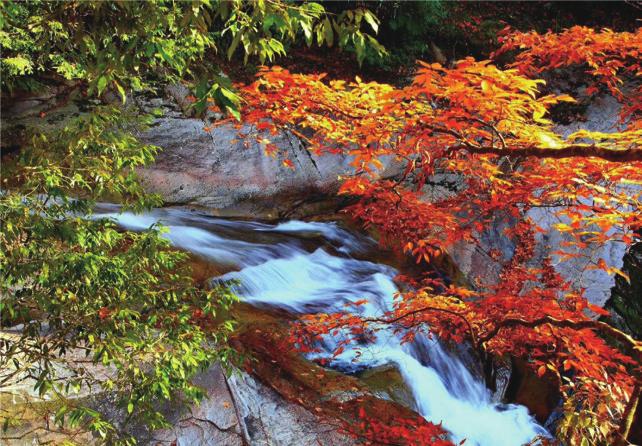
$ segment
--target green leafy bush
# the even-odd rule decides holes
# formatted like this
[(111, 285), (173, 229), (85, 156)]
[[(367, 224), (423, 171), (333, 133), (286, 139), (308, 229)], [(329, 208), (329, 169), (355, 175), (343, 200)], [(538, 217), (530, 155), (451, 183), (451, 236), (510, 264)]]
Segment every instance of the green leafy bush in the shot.
[(133, 170), (152, 161), (157, 148), (142, 144), (131, 135), (133, 117), (118, 109), (100, 107), (52, 135), (36, 134), (14, 165), (3, 172), (11, 186), (0, 196), (0, 218), (4, 225), (0, 238), (0, 312), (4, 326), (21, 325), (20, 330), (0, 337), (0, 386), (31, 381), (39, 395), (58, 402), (57, 421), (83, 425), (111, 443), (132, 441), (98, 412), (84, 405), (80, 396), (87, 393), (110, 392), (129, 418), (155, 428), (163, 426), (165, 420), (157, 410), (158, 402), (179, 393), (189, 400), (196, 400), (202, 391), (189, 383), (192, 376), (216, 360), (226, 362), (231, 352), (224, 342), (233, 325), (218, 316), (235, 300), (229, 290), (222, 288), (206, 291), (195, 288), (186, 265), (186, 254), (170, 248), (162, 227), (154, 226), (140, 233), (119, 231), (112, 220), (91, 218), (96, 201), (107, 195), (120, 199), (128, 209), (139, 210), (158, 203), (158, 198), (144, 195)]
[[(54, 408), (57, 425), (89, 430), (107, 444), (133, 444), (131, 422), (153, 429), (166, 425), (158, 406), (176, 396), (185, 401), (196, 401), (202, 393), (189, 379), (216, 360), (226, 365), (232, 353), (225, 340), (234, 327), (225, 312), (235, 299), (226, 287), (203, 291), (194, 284), (185, 254), (171, 248), (158, 224), (138, 233), (120, 230), (112, 220), (95, 218), (94, 209), (99, 200), (119, 201), (125, 210), (139, 211), (162, 204), (159, 197), (146, 195), (137, 179), (134, 169), (151, 163), (159, 148), (141, 143), (134, 135), (153, 120), (125, 106), (131, 93), (151, 91), (166, 83), (181, 82), (191, 87), (196, 95), (195, 111), (203, 111), (212, 97), (221, 109), (238, 117), (239, 98), (216, 62), (219, 53), (230, 59), (241, 53), (246, 62), (252, 57), (262, 63), (275, 61), (291, 44), (354, 46), (362, 56), (367, 46), (384, 51), (362, 28), (376, 30), (378, 21), (367, 9), (331, 13), (318, 3), (275, 0), (191, 1), (75, 1), (55, 2), (35, 0), (27, 2), (5, 1), (0, 4), (0, 42), (3, 54), (0, 69), (3, 101), (10, 101), (12, 94), (63, 85), (80, 92), (95, 105), (109, 91), (123, 99), (120, 106), (92, 105), (83, 115), (48, 133), (35, 132), (27, 143), (8, 141), (20, 153), (3, 156), (3, 180), (0, 195), (0, 326), (0, 391), (19, 384), (29, 385)], [(114, 414), (95, 409), (87, 395), (104, 394), (121, 409)], [(1, 411), (5, 429), (12, 425), (11, 414)]]
[(256, 57), (260, 63), (272, 62), (278, 57), (284, 55), (288, 46), (298, 41), (312, 44), (355, 48), (360, 62), (367, 51), (383, 55), (384, 49), (373, 37), (361, 28), (368, 28), (376, 33), (378, 24), (376, 17), (366, 9), (344, 10), (337, 14), (329, 12), (319, 3), (275, 0), (257, 1), (248, 0), (183, 2), (167, 0), (143, 1), (95, 1), (91, 0), (59, 2), (33, 0), (29, 2), (6, 1), (0, 5), (0, 41), (4, 55), (1, 66), (3, 90), (35, 90), (50, 78), (80, 81), (87, 86), (87, 93), (100, 95), (108, 89), (118, 92), (125, 101), (128, 88), (137, 91), (153, 87), (153, 81), (182, 82), (199, 86), (196, 107), (203, 111), (207, 97), (215, 98), (220, 107), (238, 117), (239, 100), (215, 61), (217, 53), (225, 54), (229, 60), (241, 50), (245, 62)]

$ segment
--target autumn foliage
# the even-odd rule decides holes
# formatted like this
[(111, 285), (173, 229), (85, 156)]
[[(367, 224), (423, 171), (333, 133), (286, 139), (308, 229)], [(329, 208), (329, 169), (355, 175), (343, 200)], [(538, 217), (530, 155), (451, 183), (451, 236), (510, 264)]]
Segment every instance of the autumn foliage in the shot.
[(358, 413), (359, 422), (346, 428), (347, 433), (368, 445), (371, 444), (412, 444), (418, 446), (455, 446), (452, 442), (447, 439), (448, 433), (439, 425), (426, 422), (422, 420), (402, 419), (395, 420), (391, 423), (382, 422), (377, 416), (370, 416), (362, 406)]
[(575, 26), (558, 34), (552, 33), (541, 35), (535, 32), (521, 33), (513, 33), (501, 38), (502, 46), (495, 54), (496, 57), (508, 51), (518, 52), (512, 65), (525, 75), (534, 76), (556, 68), (577, 66), (591, 76), (593, 80), (586, 90), (586, 94), (593, 94), (605, 89), (616, 97), (624, 104), (623, 117), (642, 112), (642, 87), (622, 89), (625, 78), (640, 76), (641, 65), (642, 27), (635, 32), (622, 32), (616, 33), (609, 29), (597, 30), (579, 26)]
[[(345, 176), (340, 192), (358, 200), (347, 210), (367, 227), (375, 227), (383, 243), (403, 249), (419, 261), (434, 262), (463, 242), (483, 247), (480, 240), (486, 228), (501, 221), (516, 248), (509, 259), (493, 251), (486, 254), (502, 269), (497, 281), (465, 287), (427, 279), (399, 297), (394, 310), (372, 321), (348, 315), (317, 315), (306, 318), (296, 331), (298, 342), (336, 328), (350, 328), (359, 336), (383, 323), (401, 326), (410, 333), (429, 330), (445, 341), (471, 342), (484, 363), (505, 355), (526, 359), (537, 374), (556, 377), (565, 398), (565, 414), (556, 435), (568, 444), (626, 444), (640, 391), (642, 343), (595, 318), (604, 311), (588, 303), (583, 290), (572, 286), (559, 275), (554, 264), (586, 256), (587, 268), (602, 269), (611, 274), (625, 274), (602, 261), (594, 262), (587, 253), (596, 246), (612, 243), (631, 244), (642, 227), (642, 124), (639, 91), (642, 32), (624, 33), (575, 27), (558, 34), (516, 33), (505, 35), (497, 56), (510, 59), (507, 67), (467, 58), (448, 67), (420, 62), (412, 84), (402, 88), (374, 82), (327, 80), (324, 75), (299, 75), (277, 67), (263, 69), (255, 82), (242, 90), (246, 103), (243, 118), (263, 132), (260, 138), (269, 154), (277, 153), (268, 136), (284, 129), (299, 136), (313, 153), (350, 155), (354, 170)], [(624, 105), (619, 128), (609, 132), (579, 130), (567, 136), (559, 134), (549, 115), (560, 103), (576, 101), (570, 94), (544, 94), (545, 81), (537, 78), (559, 69), (580, 69), (593, 81), (584, 94), (610, 93)], [(557, 231), (565, 235), (561, 248), (538, 260), (537, 236), (548, 231)], [(532, 209), (546, 208), (559, 222), (543, 229), (530, 217)], [(393, 179), (382, 179), (385, 156), (394, 160), (402, 172)], [(454, 184), (448, 191), (438, 194), (430, 193), (437, 176)]]

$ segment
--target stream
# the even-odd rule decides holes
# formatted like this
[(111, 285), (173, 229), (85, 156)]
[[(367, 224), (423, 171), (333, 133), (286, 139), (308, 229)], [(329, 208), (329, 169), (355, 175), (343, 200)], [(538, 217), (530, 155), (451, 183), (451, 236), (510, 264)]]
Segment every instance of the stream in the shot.
[[(164, 209), (141, 215), (119, 212), (116, 206), (101, 205), (95, 217), (113, 218), (122, 227), (133, 230), (142, 230), (159, 221), (169, 228), (167, 236), (174, 245), (203, 257), (228, 272), (214, 279), (218, 281), (237, 280), (234, 290), (243, 301), (259, 307), (276, 307), (295, 313), (335, 312), (349, 309), (363, 316), (376, 316), (392, 308), (393, 296), (398, 290), (392, 279), (398, 273), (390, 266), (367, 260), (367, 254), (377, 248), (373, 239), (343, 229), (335, 223), (292, 221), (275, 224), (219, 219), (184, 210)], [(370, 344), (349, 344), (341, 354), (333, 358), (332, 354), (342, 334), (324, 339), (323, 352), (310, 355), (310, 359), (327, 358), (331, 368), (349, 373), (387, 364), (395, 364), (415, 400), (414, 409), (431, 422), (440, 423), (452, 433), (455, 443), (466, 438), (466, 446), (518, 446), (530, 442), (536, 435), (549, 435), (529, 414), (524, 406), (497, 403), (481, 381), (475, 378), (461, 361), (444, 349), (438, 341), (419, 337), (412, 343), (400, 343), (399, 336), (382, 329)], [(345, 303), (368, 299), (365, 305), (345, 307)]]

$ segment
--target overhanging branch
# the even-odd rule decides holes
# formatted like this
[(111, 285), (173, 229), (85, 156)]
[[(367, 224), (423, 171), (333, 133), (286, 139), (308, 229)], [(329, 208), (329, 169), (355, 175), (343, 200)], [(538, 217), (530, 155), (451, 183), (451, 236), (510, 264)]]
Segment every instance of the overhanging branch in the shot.
[(558, 159), (580, 157), (594, 157), (613, 162), (642, 162), (642, 149), (638, 148), (622, 149), (610, 149), (594, 145), (571, 145), (558, 148), (528, 147), (509, 148), (507, 149), (492, 146), (460, 145), (452, 148), (453, 150), (464, 149), (472, 153), (483, 154), (492, 154), (502, 156), (521, 156), (530, 157)]
[(545, 316), (531, 320), (527, 320), (519, 318), (507, 318), (497, 322), (494, 328), (484, 335), (478, 337), (480, 343), (486, 342), (498, 334), (501, 329), (518, 327), (533, 328), (542, 325), (548, 324), (562, 328), (585, 329), (592, 329), (603, 333), (611, 337), (624, 344), (632, 350), (637, 353), (638, 356), (642, 355), (642, 342), (636, 340), (627, 334), (604, 322), (589, 319), (576, 321), (568, 319), (559, 319), (549, 316)]

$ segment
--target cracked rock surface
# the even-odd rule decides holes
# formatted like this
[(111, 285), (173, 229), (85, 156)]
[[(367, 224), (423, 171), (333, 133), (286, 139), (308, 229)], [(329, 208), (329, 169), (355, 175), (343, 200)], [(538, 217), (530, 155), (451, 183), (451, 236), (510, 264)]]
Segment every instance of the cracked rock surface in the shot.
[(284, 446), (318, 445), (347, 446), (355, 444), (352, 439), (338, 432), (338, 427), (329, 421), (323, 420), (299, 405), (286, 401), (273, 390), (259, 382), (244, 372), (237, 372), (226, 378), (220, 366), (216, 365), (197, 378), (197, 383), (207, 389), (207, 397), (198, 405), (192, 407), (175, 421), (173, 428), (156, 432), (147, 444), (151, 446), (162, 444), (175, 444), (181, 446)]

